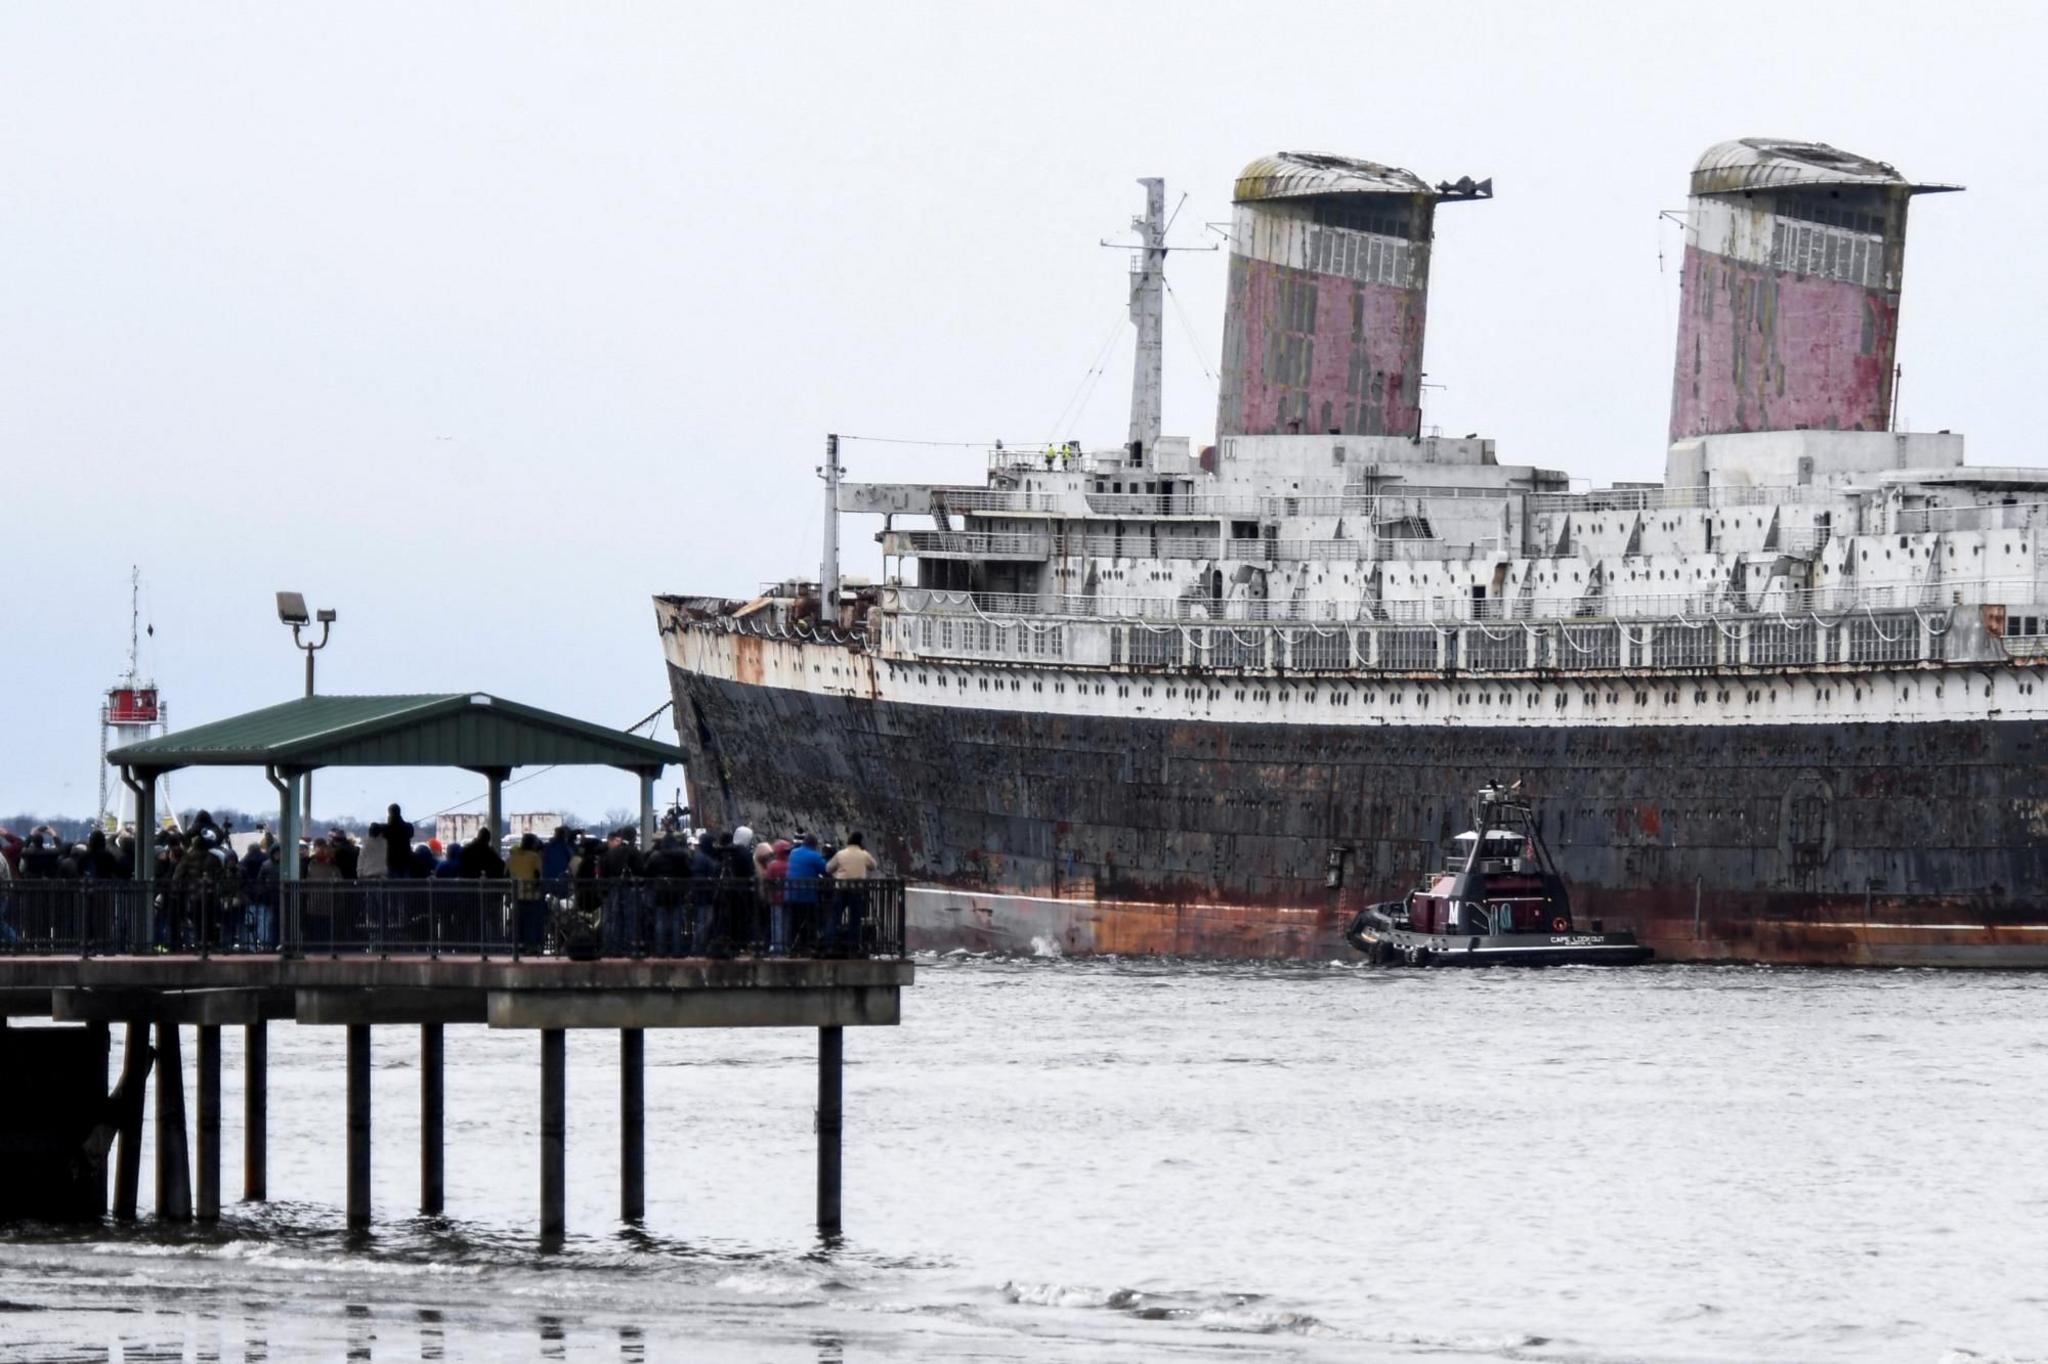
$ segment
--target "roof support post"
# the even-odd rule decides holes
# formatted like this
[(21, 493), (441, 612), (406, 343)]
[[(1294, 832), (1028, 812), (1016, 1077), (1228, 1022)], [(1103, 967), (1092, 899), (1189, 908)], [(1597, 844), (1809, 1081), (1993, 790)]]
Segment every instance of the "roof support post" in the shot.
[(486, 825), (490, 835), (489, 842), (493, 847), (502, 849), (504, 822), (502, 791), (510, 770), (509, 768), (485, 769), (488, 784)]
[(154, 908), (154, 884), (157, 862), (155, 835), (158, 817), (156, 809), (156, 774), (146, 769), (134, 775), (124, 766), (123, 779), (136, 794), (136, 824), (132, 874), (139, 887), (137, 894), (137, 909), (126, 926), (127, 946), (132, 951), (145, 951), (152, 935)]
[(295, 889), (301, 874), (299, 861), (300, 785), (294, 773), (272, 766), (265, 769), (266, 777), (279, 793), (281, 801), (281, 829), (279, 855), (278, 949), (288, 955), (296, 953), (302, 940), (299, 919), (301, 900)]
[(292, 776), (282, 774), (277, 766), (266, 766), (265, 777), (280, 795), (280, 881), (297, 881), (300, 877), (298, 850), (299, 834), (299, 785)]
[(652, 848), (655, 836), (654, 788), (658, 775), (658, 769), (642, 769), (637, 773), (640, 799), (640, 846), (643, 852)]
[(125, 925), (126, 949), (137, 951), (144, 950), (149, 940), (156, 862), (154, 832), (156, 820), (155, 807), (156, 780), (154, 774), (145, 772), (139, 776), (124, 764), (120, 769), (122, 782), (135, 794), (136, 818), (131, 875), (138, 888), (135, 901), (140, 910), (129, 916), (131, 921)]

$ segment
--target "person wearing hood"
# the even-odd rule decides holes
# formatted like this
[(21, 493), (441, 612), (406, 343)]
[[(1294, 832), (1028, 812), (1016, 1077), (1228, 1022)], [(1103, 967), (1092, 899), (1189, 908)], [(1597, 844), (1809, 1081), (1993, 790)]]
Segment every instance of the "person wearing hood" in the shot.
[(159, 945), (171, 950), (182, 950), (196, 942), (195, 930), (209, 914), (221, 883), (221, 862), (213, 855), (218, 845), (218, 831), (209, 825), (203, 829), (195, 827), (193, 836), (187, 841), (173, 873), (171, 902), (159, 931)]
[(217, 842), (225, 842), (224, 833), (209, 810), (201, 809), (195, 812), (187, 832), (190, 838), (204, 840), (209, 832)]
[(717, 882), (721, 879), (724, 869), (717, 850), (717, 837), (714, 831), (708, 828), (701, 831), (690, 863), (690, 875), (694, 883), (692, 889), (692, 952), (701, 955), (708, 949), (715, 933), (716, 904), (718, 891)]
[(502, 879), (506, 873), (506, 865), (493, 846), (492, 830), (480, 827), (474, 838), (460, 850), (459, 861), (462, 876), (476, 879)]
[(405, 819), (398, 803), (391, 803), (387, 809), (387, 817), (382, 826), (383, 834), (387, 847), (384, 861), (388, 876), (396, 878), (405, 876), (410, 869), (412, 850), (412, 840), (415, 834), (415, 827)]
[(91, 880), (120, 880), (120, 871), (117, 860), (107, 844), (106, 836), (103, 830), (96, 828), (90, 832), (79, 867), (80, 877)]

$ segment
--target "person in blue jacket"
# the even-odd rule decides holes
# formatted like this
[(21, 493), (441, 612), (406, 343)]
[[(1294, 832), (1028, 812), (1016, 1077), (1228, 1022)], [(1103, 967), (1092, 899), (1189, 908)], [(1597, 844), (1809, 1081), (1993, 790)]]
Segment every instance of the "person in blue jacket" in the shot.
[(815, 834), (803, 833), (789, 855), (785, 886), (792, 932), (800, 939), (813, 939), (822, 948), (831, 948), (835, 936), (830, 930), (830, 925), (822, 921), (819, 910), (825, 899), (822, 893), (828, 863), (819, 848), (819, 840)]
[(543, 881), (561, 893), (566, 889), (569, 870), (575, 851), (574, 843), (567, 826), (556, 826), (551, 839), (541, 847), (541, 874)]

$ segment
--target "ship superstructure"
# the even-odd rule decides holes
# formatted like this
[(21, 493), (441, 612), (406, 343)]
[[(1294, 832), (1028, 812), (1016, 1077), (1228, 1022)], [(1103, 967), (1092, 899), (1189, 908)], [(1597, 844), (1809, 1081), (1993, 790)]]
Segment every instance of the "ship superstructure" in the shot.
[(696, 807), (716, 822), (881, 830), (897, 869), (927, 884), (911, 919), (933, 944), (1274, 955), (1330, 952), (1349, 912), (1439, 862), (1469, 789), (1518, 777), (1552, 822), (1547, 838), (1587, 911), (1634, 930), (1663, 954), (1841, 961), (2048, 962), (2048, 902), (2039, 893), (2048, 777), (2038, 759), (2048, 469), (1966, 466), (1961, 436), (1889, 430), (1906, 200), (1920, 190), (1888, 166), (1817, 144), (1749, 138), (1710, 149), (1694, 173), (1672, 428), (1662, 481), (1575, 492), (1565, 472), (1499, 462), (1493, 440), (1426, 433), (1418, 409), (1432, 211), (1443, 200), (1488, 197), (1490, 183), (1438, 184), (1374, 163), (1300, 154), (1261, 158), (1237, 181), (1219, 435), (1213, 447), (1140, 434), (1112, 449), (991, 447), (980, 485), (838, 485), (835, 510), (881, 515), (885, 574), (876, 586), (785, 585), (752, 601), (657, 599)]

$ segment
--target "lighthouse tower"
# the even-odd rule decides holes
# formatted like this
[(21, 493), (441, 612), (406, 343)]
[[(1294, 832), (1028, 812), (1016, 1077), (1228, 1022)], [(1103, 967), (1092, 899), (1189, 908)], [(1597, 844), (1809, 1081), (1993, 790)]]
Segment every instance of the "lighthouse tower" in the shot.
[[(135, 794), (112, 776), (106, 756), (111, 749), (152, 737), (167, 728), (167, 712), (154, 681), (147, 678), (140, 667), (140, 642), (145, 630), (140, 621), (139, 598), (139, 569), (131, 568), (131, 635), (126, 672), (105, 694), (100, 714), (99, 823), (110, 830), (136, 819)], [(170, 811), (167, 783), (159, 792), (156, 809)], [(137, 830), (138, 838), (147, 838), (149, 831)], [(153, 625), (146, 631), (153, 636)]]

